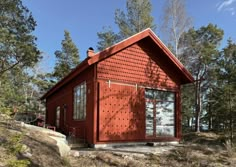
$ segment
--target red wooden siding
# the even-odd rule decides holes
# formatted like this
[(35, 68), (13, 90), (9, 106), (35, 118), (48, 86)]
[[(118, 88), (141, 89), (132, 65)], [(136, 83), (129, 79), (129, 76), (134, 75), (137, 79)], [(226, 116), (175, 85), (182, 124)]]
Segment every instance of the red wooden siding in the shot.
[[(145, 128), (145, 97), (144, 92), (146, 87), (162, 89), (170, 89), (175, 91), (179, 91), (179, 86), (160, 68), (158, 60), (161, 57), (159, 52), (153, 53), (149, 53), (137, 44), (135, 44), (121, 51), (98, 63), (97, 68), (97, 77), (99, 81), (99, 107), (98, 122), (99, 127), (98, 139), (100, 142), (107, 141), (131, 141), (129, 140), (137, 141), (146, 139)], [(177, 125), (176, 127), (176, 137), (179, 132)], [(151, 57), (157, 55), (154, 61)], [(179, 110), (178, 106), (175, 111)], [(176, 124), (178, 122), (176, 118)], [(109, 80), (111, 81), (109, 85)]]
[(136, 90), (136, 88), (131, 86), (126, 86), (114, 84), (110, 84), (110, 88), (108, 83), (101, 81), (99, 85), (100, 89), (99, 99), (99, 141), (119, 141), (123, 140), (127, 141), (132, 140), (139, 140), (145, 138), (145, 107), (144, 94), (143, 89)]
[[(174, 81), (156, 64), (159, 62), (154, 62), (150, 57), (138, 44), (135, 44), (98, 63), (98, 79), (104, 79), (124, 82), (137, 84), (146, 86), (162, 88), (176, 88), (178, 87)], [(157, 52), (154, 54), (161, 54)]]
[[(60, 90), (47, 97), (46, 105), (47, 109), (47, 119), (46, 123), (53, 125), (55, 125), (56, 115), (56, 109), (59, 105), (61, 109), (61, 118), (64, 118), (63, 111), (62, 113), (63, 107), (64, 103), (67, 106), (66, 111), (66, 123), (60, 122), (60, 130), (67, 134), (75, 129), (75, 135), (80, 138), (84, 138), (92, 144), (93, 132), (92, 120), (93, 118), (94, 98), (94, 66), (92, 66), (85, 71), (81, 73), (78, 77), (76, 77), (67, 84), (63, 86)], [(73, 120), (73, 101), (74, 93), (73, 95), (74, 87), (75, 87), (86, 80), (87, 90), (87, 95), (86, 116), (86, 120), (78, 121), (80, 120)]]

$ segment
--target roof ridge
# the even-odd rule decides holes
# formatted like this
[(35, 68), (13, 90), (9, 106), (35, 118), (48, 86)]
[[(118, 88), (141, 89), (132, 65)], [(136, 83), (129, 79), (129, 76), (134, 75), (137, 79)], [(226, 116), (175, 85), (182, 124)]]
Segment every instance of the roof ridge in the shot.
[(152, 28), (147, 28), (133, 35), (122, 40), (117, 43), (112, 45), (113, 46), (110, 46), (103, 50), (96, 53), (95, 54), (95, 55), (100, 54), (100, 53), (110, 49), (115, 46), (118, 45), (123, 42), (129, 39), (139, 35), (140, 34), (144, 32), (149, 30), (150, 31), (155, 34), (151, 29)]

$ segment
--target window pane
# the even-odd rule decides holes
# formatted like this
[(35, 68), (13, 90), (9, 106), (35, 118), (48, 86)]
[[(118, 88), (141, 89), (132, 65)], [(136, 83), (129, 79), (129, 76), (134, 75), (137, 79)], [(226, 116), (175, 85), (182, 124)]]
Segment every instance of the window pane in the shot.
[(148, 136), (152, 136), (153, 134), (153, 128), (154, 130), (153, 125), (154, 117), (153, 113), (154, 107), (152, 102), (146, 102), (146, 135)]
[(174, 136), (175, 134), (175, 117), (174, 119), (175, 113), (175, 93), (167, 91), (156, 90), (154, 89), (147, 89), (145, 90), (146, 104), (146, 135), (148, 136), (156, 134), (157, 138), (159, 136)]
[(81, 96), (81, 84), (78, 91), (79, 93), (78, 99), (79, 99), (77, 104), (78, 106), (78, 119), (81, 119), (81, 105), (82, 101)]
[(156, 100), (167, 101), (174, 101), (174, 93), (165, 91), (155, 91), (155, 95), (154, 95)]
[(86, 82), (85, 82), (80, 85), (76, 87), (75, 86), (74, 93), (74, 110), (73, 119), (81, 120), (85, 119), (86, 107)]
[(154, 99), (154, 91), (150, 89), (148, 90), (146, 90), (145, 93), (145, 98), (150, 99)]
[(56, 127), (59, 128), (60, 124), (60, 107), (59, 105), (56, 109)]
[(157, 136), (174, 136), (174, 102), (162, 101), (161, 102), (157, 102), (156, 107), (156, 128)]
[(83, 94), (84, 100), (83, 106), (84, 114), (84, 120), (86, 117), (86, 100), (87, 102), (86, 97), (86, 92), (87, 88), (86, 90), (86, 84), (84, 84), (84, 96)]

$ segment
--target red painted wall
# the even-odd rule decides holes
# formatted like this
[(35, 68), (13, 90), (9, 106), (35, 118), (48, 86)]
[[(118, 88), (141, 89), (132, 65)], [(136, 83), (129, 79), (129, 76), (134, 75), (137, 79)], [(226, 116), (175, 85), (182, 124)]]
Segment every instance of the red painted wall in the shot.
[[(161, 88), (172, 88), (176, 89), (178, 86), (157, 64), (162, 62), (160, 55), (159, 60), (154, 61), (151, 57), (158, 57), (157, 55), (163, 53), (158, 52), (149, 56), (147, 54), (138, 44), (135, 44), (114, 55), (98, 63), (98, 79), (103, 79), (119, 81), (130, 83)], [(169, 69), (170, 72), (173, 69)]]
[[(64, 123), (61, 121), (60, 125), (60, 129), (58, 130), (62, 131), (67, 134), (74, 128), (76, 129), (76, 136), (80, 138), (84, 138), (90, 142), (92, 143), (93, 131), (93, 126), (91, 126), (92, 118), (93, 120), (94, 94), (94, 66), (92, 66), (87, 69), (80, 74), (80, 75), (76, 77), (67, 84), (62, 87), (57, 91), (53, 94), (48, 97), (47, 96), (46, 102), (47, 114), (46, 123), (50, 124), (51, 125), (55, 125), (56, 115), (56, 110), (57, 106), (60, 106), (61, 110), (61, 116), (62, 120), (64, 118), (63, 111), (63, 105), (66, 104), (66, 122)], [(86, 114), (86, 120), (82, 121), (73, 120), (73, 91), (74, 87), (75, 87), (86, 80), (87, 86), (87, 102), (86, 109), (87, 107)]]
[(110, 88), (107, 83), (101, 82), (99, 84), (100, 89), (99, 102), (99, 141), (107, 141), (134, 140), (143, 139), (145, 136), (145, 105), (144, 94), (143, 89), (136, 90), (136, 88), (131, 86), (123, 86), (114, 84), (110, 84)]
[[(141, 48), (139, 44), (135, 44), (127, 48), (98, 63), (97, 68), (97, 77), (99, 81), (99, 109), (98, 114), (99, 128), (98, 140), (99, 142), (112, 141), (135, 141), (146, 140), (145, 131), (145, 99), (144, 95), (145, 87), (163, 89), (178, 92), (179, 90), (179, 85), (169, 76), (168, 71), (166, 73), (161, 67), (163, 66), (163, 62), (160, 50), (153, 50), (153, 52), (147, 52), (152, 49), (142, 44)], [(179, 137), (180, 122), (178, 113), (180, 109), (179, 104), (179, 99), (176, 99), (176, 133), (176, 137)], [(129, 85), (116, 84), (112, 84), (115, 82), (128, 84)], [(171, 67), (168, 67), (169, 71), (172, 71)], [(153, 56), (155, 56), (155, 60), (154, 62)], [(108, 82), (110, 80), (110, 85)]]

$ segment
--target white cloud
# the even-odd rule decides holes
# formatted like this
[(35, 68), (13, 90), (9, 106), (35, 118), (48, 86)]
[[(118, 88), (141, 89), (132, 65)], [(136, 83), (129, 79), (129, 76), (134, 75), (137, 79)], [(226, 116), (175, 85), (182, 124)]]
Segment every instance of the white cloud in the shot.
[(236, 13), (236, 0), (223, 0), (223, 1), (221, 0), (221, 2), (217, 3), (216, 6), (218, 12), (224, 11), (229, 12), (233, 17)]
[(225, 10), (231, 13), (232, 16), (235, 15), (235, 10), (232, 6), (231, 8), (226, 8)]
[[(232, 9), (231, 5), (235, 2), (236, 2), (236, 0), (225, 0), (222, 2), (217, 4), (217, 10), (220, 11), (224, 9), (228, 10), (226, 9), (230, 8)], [(234, 11), (234, 8), (233, 9)]]

